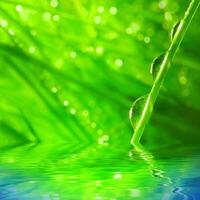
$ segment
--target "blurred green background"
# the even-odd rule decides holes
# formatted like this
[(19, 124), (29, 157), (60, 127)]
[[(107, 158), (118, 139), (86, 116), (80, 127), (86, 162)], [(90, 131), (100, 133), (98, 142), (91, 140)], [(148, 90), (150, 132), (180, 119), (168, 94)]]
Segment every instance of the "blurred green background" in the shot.
[[(45, 0), (38, 2), (34, 0), (27, 1), (21, 0), (0, 0), (0, 7), (0, 124), (0, 147), (6, 147), (20, 144), (41, 142), (50, 144), (61, 143), (74, 147), (78, 145), (106, 145), (110, 144), (122, 148), (129, 145), (132, 129), (128, 117), (129, 108), (134, 100), (149, 91), (152, 85), (152, 78), (149, 72), (149, 67), (153, 59), (168, 48), (170, 42), (169, 36), (174, 23), (181, 19), (190, 1), (152, 0), (148, 1), (142, 0), (111, 0), (107, 1), (77, 0), (53, 0), (49, 1)], [(178, 144), (198, 141), (199, 137), (200, 96), (199, 91), (200, 80), (199, 65), (200, 60), (199, 51), (200, 39), (199, 35), (200, 15), (198, 11), (186, 35), (179, 51), (167, 76), (154, 109), (154, 113), (142, 139), (147, 146), (168, 145), (171, 141)]]

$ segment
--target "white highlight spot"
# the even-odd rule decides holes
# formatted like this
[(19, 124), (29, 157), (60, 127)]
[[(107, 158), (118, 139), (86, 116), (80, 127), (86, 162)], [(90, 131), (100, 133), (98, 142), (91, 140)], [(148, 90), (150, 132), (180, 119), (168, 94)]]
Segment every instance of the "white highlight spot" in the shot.
[(102, 46), (98, 46), (96, 49), (96, 53), (99, 55), (102, 55), (104, 51), (104, 48)]
[(51, 13), (49, 12), (45, 12), (43, 15), (43, 20), (48, 21), (51, 19)]
[(144, 42), (148, 44), (149, 42), (150, 44), (150, 37), (146, 36), (144, 38)]
[(15, 32), (11, 29), (10, 30), (9, 28), (8, 33), (13, 36), (15, 35)]
[(109, 10), (109, 11), (112, 15), (116, 15), (118, 11), (119, 10), (115, 7), (111, 7)]
[(159, 3), (159, 7), (160, 9), (164, 9), (165, 8), (167, 4), (165, 0), (161, 0)]
[(115, 65), (120, 68), (120, 66), (121, 68), (123, 64), (123, 60), (119, 58), (115, 60)]
[(97, 12), (101, 14), (104, 12), (104, 7), (102, 6), (98, 6), (97, 8)]
[(133, 188), (135, 189), (130, 189), (130, 190), (131, 195), (130, 193), (131, 197), (138, 197), (142, 194), (141, 193), (139, 189), (137, 189)]
[(64, 100), (63, 104), (64, 106), (68, 106), (69, 104), (70, 103), (66, 100)]
[(115, 175), (112, 177), (115, 179), (121, 179), (122, 178), (122, 174), (119, 172), (115, 172)]
[(51, 89), (53, 93), (57, 93), (58, 89), (56, 87), (52, 87), (52, 89)]
[(100, 24), (102, 20), (100, 16), (95, 16), (94, 19), (94, 23), (96, 24)]
[(77, 53), (75, 51), (71, 51), (69, 54), (72, 59), (73, 57), (73, 59), (77, 57)]
[(101, 136), (98, 140), (98, 144), (106, 146), (108, 145), (109, 136), (108, 135), (105, 135)]
[(70, 113), (73, 115), (77, 114), (76, 113), (76, 111), (73, 107), (71, 110), (70, 108)]
[(54, 8), (56, 8), (58, 5), (58, 0), (51, 0), (50, 3), (50, 5)]
[(23, 9), (22, 5), (18, 4), (17, 6), (16, 4), (16, 10), (17, 12), (21, 12)]
[(36, 50), (34, 46), (30, 46), (28, 50), (30, 52), (28, 53), (34, 54)]
[(7, 28), (8, 22), (6, 20), (2, 20), (0, 23), (1, 26), (5, 28), (6, 26)]

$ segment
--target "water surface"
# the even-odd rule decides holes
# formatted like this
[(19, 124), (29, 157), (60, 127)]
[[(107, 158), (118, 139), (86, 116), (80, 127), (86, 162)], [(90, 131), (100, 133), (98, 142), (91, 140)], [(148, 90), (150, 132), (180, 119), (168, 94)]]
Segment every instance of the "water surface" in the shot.
[(186, 199), (190, 200), (195, 199), (200, 199), (200, 172), (199, 174), (200, 164), (199, 147), (171, 146), (173, 147), (139, 151), (121, 148), (117, 149), (111, 146), (97, 146), (86, 148), (71, 149), (64, 146), (30, 145), (2, 150), (0, 156), (0, 199), (5, 200), (55, 200), (64, 199), (74, 200), (78, 199), (113, 200), (146, 199), (168, 199), (177, 200)]

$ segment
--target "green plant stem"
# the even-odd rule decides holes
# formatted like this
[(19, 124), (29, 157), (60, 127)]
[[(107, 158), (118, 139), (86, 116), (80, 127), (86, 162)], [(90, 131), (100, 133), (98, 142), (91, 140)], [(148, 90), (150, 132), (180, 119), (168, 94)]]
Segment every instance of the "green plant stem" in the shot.
[(173, 38), (169, 48), (166, 53), (162, 63), (159, 70), (158, 74), (155, 80), (144, 107), (140, 120), (138, 125), (131, 140), (131, 144), (134, 145), (138, 145), (140, 141), (145, 126), (147, 122), (149, 117), (149, 113), (151, 113), (152, 107), (152, 106), (155, 102), (165, 77), (167, 73), (175, 55), (180, 45), (189, 26), (199, 6), (200, 2), (200, 0), (192, 0), (180, 24), (179, 25), (177, 30)]

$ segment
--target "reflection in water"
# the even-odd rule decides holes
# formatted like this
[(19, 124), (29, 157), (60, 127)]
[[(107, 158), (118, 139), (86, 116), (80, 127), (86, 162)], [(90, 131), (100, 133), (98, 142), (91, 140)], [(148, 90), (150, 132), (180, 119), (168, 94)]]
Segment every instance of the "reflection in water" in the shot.
[[(198, 155), (198, 148), (178, 148), (180, 153), (174, 152), (170, 156), (165, 148), (158, 153), (151, 153), (141, 148), (132, 150), (127, 156), (128, 149), (120, 150), (107, 145), (103, 148), (97, 147), (72, 150), (65, 147), (58, 147), (39, 145), (41, 146), (26, 146), (9, 150), (1, 151), (0, 158), (1, 162), (0, 169), (0, 199), (11, 200), (11, 199), (20, 200), (35, 200), (42, 199), (46, 200), (75, 199), (93, 199), (100, 200), (106, 199), (115, 200), (144, 199), (161, 199), (166, 200), (170, 199), (174, 200), (185, 199), (200, 199), (200, 187), (199, 164), (200, 158)], [(193, 153), (188, 154), (189, 150)]]

